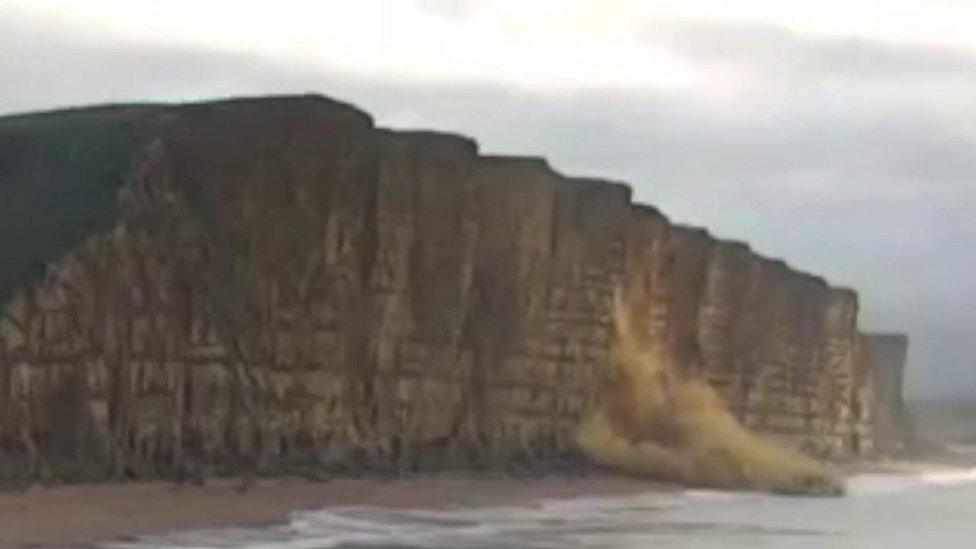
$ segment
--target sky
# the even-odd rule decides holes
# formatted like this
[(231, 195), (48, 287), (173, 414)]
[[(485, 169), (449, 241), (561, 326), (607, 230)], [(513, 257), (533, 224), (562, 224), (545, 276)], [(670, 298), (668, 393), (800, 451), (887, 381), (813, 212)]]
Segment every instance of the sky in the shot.
[(453, 131), (477, 138), (485, 152), (547, 156), (554, 167), (570, 175), (593, 175), (629, 181), (639, 201), (657, 205), (675, 221), (706, 226), (717, 236), (748, 241), (761, 254), (784, 258), (797, 268), (824, 275), (833, 284), (857, 288), (861, 299), (861, 324), (864, 330), (907, 332), (911, 339), (907, 390), (912, 397), (976, 396), (976, 98), (976, 1), (964, 0), (699, 0), (484, 0), (278, 1), (0, 0), (0, 114), (106, 102), (191, 100), (236, 95), (318, 92), (354, 103), (372, 113), (380, 125)]

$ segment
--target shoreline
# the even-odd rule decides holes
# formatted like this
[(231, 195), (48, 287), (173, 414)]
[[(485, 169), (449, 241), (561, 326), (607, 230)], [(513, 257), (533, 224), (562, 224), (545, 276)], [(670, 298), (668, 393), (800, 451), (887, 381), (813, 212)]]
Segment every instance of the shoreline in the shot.
[(137, 482), (125, 484), (65, 485), (31, 489), (25, 492), (0, 492), (0, 547), (39, 547), (58, 546), (87, 547), (149, 535), (189, 529), (268, 526), (287, 523), (291, 512), (336, 506), (373, 505), (395, 508), (478, 507), (501, 505), (529, 505), (542, 500), (581, 497), (622, 496), (653, 492), (669, 493), (680, 488), (656, 482), (601, 472), (587, 477), (543, 476), (522, 480), (511, 477), (436, 475), (386, 481), (373, 479), (337, 479), (322, 483), (296, 478), (261, 479), (244, 494), (237, 479), (215, 479), (202, 486), (179, 486), (165, 482)]
[[(369, 505), (399, 509), (432, 509), (448, 507), (530, 506), (543, 500), (637, 495), (657, 492), (663, 495), (685, 489), (680, 486), (601, 471), (584, 476), (547, 474), (525, 478), (486, 474), (443, 473), (389, 480), (370, 478), (356, 479), (342, 478), (319, 482), (296, 477), (261, 478), (245, 493), (240, 492), (240, 481), (235, 478), (212, 479), (204, 486), (179, 486), (171, 482), (134, 482), (123, 484), (72, 484), (32, 488), (23, 492), (0, 492), (0, 547), (92, 547), (181, 530), (241, 527), (264, 527), (287, 523), (292, 512), (339, 506)], [(834, 465), (846, 479), (859, 475), (896, 475), (976, 470), (974, 459), (935, 459), (868, 461)]]

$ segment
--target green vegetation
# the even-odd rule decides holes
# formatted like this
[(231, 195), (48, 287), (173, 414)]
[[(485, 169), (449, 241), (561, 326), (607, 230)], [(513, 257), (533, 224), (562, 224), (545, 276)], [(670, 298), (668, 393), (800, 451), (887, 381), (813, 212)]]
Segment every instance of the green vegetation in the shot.
[(118, 218), (118, 192), (127, 180), (134, 156), (141, 145), (140, 123), (155, 110), (148, 106), (120, 106), (25, 115), (0, 118), (0, 255), (4, 261), (0, 273), (0, 303), (7, 303), (15, 288), (42, 277), (46, 265), (77, 246), (93, 233), (110, 229)]

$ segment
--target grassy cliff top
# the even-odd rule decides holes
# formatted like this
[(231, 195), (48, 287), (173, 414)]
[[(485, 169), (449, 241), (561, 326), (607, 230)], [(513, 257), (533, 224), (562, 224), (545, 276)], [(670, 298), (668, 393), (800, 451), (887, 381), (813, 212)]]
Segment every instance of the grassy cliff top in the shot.
[(92, 232), (109, 229), (118, 219), (118, 192), (127, 179), (134, 154), (140, 145), (139, 124), (155, 111), (148, 106), (119, 106), (15, 116), (0, 118), (0, 235), (0, 303), (6, 303), (14, 288), (43, 275), (45, 266), (62, 254), (77, 246)]
[(244, 113), (256, 109), (269, 114), (292, 112), (322, 112), (359, 119), (372, 126), (370, 116), (351, 105), (319, 95), (292, 95), (249, 98), (237, 98), (186, 104), (131, 104), (109, 105), (12, 115), (0, 117), (0, 292), (0, 303), (6, 303), (15, 289), (43, 276), (46, 266), (82, 243), (89, 235), (111, 229), (119, 219), (118, 191), (127, 183), (136, 155), (153, 136), (160, 120), (169, 115), (187, 119), (206, 117), (233, 109)]

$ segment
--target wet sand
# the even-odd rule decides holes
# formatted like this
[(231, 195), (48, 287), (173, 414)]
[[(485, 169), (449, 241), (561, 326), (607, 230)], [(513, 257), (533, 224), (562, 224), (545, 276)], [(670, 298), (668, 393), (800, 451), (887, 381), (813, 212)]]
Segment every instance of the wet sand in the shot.
[(75, 485), (33, 489), (23, 493), (0, 493), (0, 547), (47, 546), (87, 546), (103, 541), (130, 539), (136, 536), (183, 529), (237, 526), (259, 526), (286, 522), (290, 511), (340, 505), (378, 505), (398, 508), (474, 506), (517, 504), (525, 505), (541, 499), (638, 494), (653, 490), (670, 490), (661, 484), (606, 474), (582, 478), (548, 477), (520, 480), (512, 478), (424, 477), (386, 482), (375, 480), (337, 480), (319, 483), (296, 479), (261, 480), (246, 493), (239, 493), (237, 481), (213, 481), (202, 487), (180, 487), (166, 483), (133, 483), (122, 485)]
[[(262, 526), (285, 523), (291, 511), (349, 505), (373, 505), (397, 508), (471, 507), (501, 505), (529, 505), (538, 500), (587, 496), (634, 495), (651, 491), (670, 492), (681, 489), (675, 486), (599, 472), (585, 477), (548, 476), (519, 479), (511, 477), (479, 477), (456, 475), (427, 476), (389, 481), (370, 479), (340, 479), (327, 482), (314, 482), (296, 478), (262, 479), (246, 493), (240, 493), (238, 480), (212, 480), (202, 487), (182, 486), (162, 482), (121, 484), (69, 485), (34, 489), (24, 492), (0, 492), (0, 547), (80, 547), (177, 530), (239, 526)], [(913, 473), (925, 471), (957, 470), (965, 466), (976, 467), (976, 458), (969, 456), (950, 459), (942, 455), (935, 459), (922, 461), (864, 461), (839, 464), (836, 469), (845, 476), (868, 473)]]

